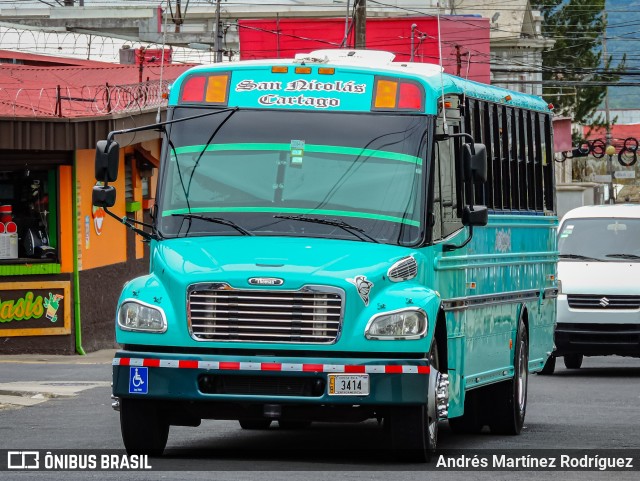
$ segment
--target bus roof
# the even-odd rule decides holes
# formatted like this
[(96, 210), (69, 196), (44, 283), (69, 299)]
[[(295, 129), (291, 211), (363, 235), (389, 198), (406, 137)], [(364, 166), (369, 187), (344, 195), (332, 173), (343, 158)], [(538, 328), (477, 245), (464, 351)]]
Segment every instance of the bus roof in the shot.
[(442, 95), (457, 94), (505, 105), (550, 113), (549, 104), (539, 97), (465, 79), (444, 73), (439, 65), (426, 63), (406, 62), (394, 62), (394, 54), (386, 51), (366, 50), (329, 49), (319, 50), (304, 54), (297, 54), (294, 59), (271, 59), (251, 60), (198, 66), (186, 72), (175, 82), (180, 83), (188, 75), (195, 72), (205, 72), (219, 70), (232, 70), (257, 68), (270, 66), (307, 65), (319, 65), (340, 68), (342, 72), (351, 72), (380, 74), (418, 80), (430, 94), (430, 98), (437, 98)]

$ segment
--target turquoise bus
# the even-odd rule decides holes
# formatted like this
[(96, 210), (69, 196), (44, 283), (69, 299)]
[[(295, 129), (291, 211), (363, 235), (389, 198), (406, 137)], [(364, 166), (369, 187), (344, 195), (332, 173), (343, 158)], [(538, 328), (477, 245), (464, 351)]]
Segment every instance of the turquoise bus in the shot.
[[(242, 429), (303, 428), (314, 422), (379, 420), (393, 451), (403, 458), (426, 461), (437, 447), (438, 422), (447, 420), (454, 432), (478, 432), (487, 425), (494, 434), (519, 434), (525, 419), (529, 373), (541, 370), (552, 350), (557, 291), (556, 272), (557, 258), (551, 111), (541, 99), (444, 74), (437, 65), (393, 62), (393, 54), (379, 51), (327, 50), (298, 55), (293, 60), (247, 61), (196, 67), (184, 73), (171, 87), (166, 122), (112, 133), (97, 145), (94, 202), (149, 241), (150, 273), (126, 283), (117, 305), (116, 340), (121, 346), (113, 362), (113, 393), (127, 452), (163, 453), (171, 425), (198, 426), (202, 419), (238, 420)], [(161, 130), (163, 143), (152, 223), (140, 226), (112, 214), (120, 153), (117, 135), (144, 129)]]

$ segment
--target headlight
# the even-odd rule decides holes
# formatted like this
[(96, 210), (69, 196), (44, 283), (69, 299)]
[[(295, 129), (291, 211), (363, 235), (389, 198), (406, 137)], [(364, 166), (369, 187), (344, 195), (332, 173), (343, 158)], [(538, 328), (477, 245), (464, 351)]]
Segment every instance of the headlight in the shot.
[(368, 339), (391, 340), (398, 339), (420, 339), (426, 334), (428, 323), (427, 315), (424, 311), (415, 309), (406, 309), (375, 315), (369, 322), (365, 331), (365, 337)]
[(126, 301), (120, 307), (118, 313), (118, 323), (119, 327), (125, 330), (150, 332), (159, 333), (165, 332), (167, 328), (166, 318), (164, 312), (158, 308), (136, 301)]

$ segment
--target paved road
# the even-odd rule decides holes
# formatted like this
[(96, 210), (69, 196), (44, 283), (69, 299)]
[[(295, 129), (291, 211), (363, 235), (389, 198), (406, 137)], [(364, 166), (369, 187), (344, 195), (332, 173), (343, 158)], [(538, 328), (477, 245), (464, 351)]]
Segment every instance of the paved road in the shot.
[[(359, 424), (315, 424), (305, 431), (286, 431), (278, 429), (276, 423), (267, 431), (243, 431), (235, 421), (204, 421), (199, 428), (171, 427), (166, 457), (175, 471), (187, 471), (195, 465), (217, 472), (215, 478), (207, 471), (189, 472), (189, 479), (258, 479), (262, 480), (343, 478), (392, 480), (451, 479), (589, 479), (638, 479), (638, 473), (572, 471), (567, 473), (522, 471), (512, 472), (433, 472), (434, 466), (398, 465), (385, 455), (383, 434), (375, 421)], [(524, 455), (533, 449), (602, 448), (640, 448), (640, 359), (612, 358), (587, 358), (579, 371), (567, 371), (560, 361), (555, 376), (532, 376), (529, 391), (529, 403), (524, 432), (519, 436), (494, 436), (488, 433), (469, 436), (452, 435), (445, 422), (441, 424), (439, 447), (443, 449), (467, 449), (471, 452), (489, 453), (502, 449), (519, 449)], [(48, 398), (36, 405), (24, 407), (8, 406), (0, 410), (0, 449), (122, 449), (117, 414), (110, 407), (110, 352), (78, 364), (49, 358), (48, 362), (29, 359), (0, 359), (0, 391), (9, 392), (6, 383), (31, 383), (30, 397), (38, 386), (56, 386), (55, 381), (62, 382), (61, 388), (76, 389), (62, 397)], [(78, 473), (22, 473), (14, 479), (122, 479), (123, 473), (90, 472)], [(150, 473), (126, 473), (126, 479), (184, 479), (184, 473), (158, 471)]]

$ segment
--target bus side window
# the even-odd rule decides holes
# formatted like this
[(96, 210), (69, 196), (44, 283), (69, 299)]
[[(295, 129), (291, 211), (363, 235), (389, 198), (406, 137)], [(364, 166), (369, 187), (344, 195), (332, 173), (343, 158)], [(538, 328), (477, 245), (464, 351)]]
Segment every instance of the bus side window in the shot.
[[(457, 144), (455, 138), (451, 138), (447, 140), (440, 141), (435, 144), (434, 160), (434, 211), (435, 223), (433, 229), (433, 240), (437, 241), (462, 228), (462, 223), (457, 211), (458, 204), (457, 191), (455, 161), (455, 149)], [(442, 132), (442, 125), (438, 121), (437, 132)]]

